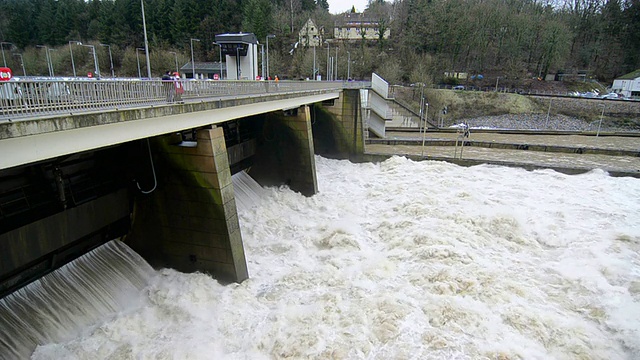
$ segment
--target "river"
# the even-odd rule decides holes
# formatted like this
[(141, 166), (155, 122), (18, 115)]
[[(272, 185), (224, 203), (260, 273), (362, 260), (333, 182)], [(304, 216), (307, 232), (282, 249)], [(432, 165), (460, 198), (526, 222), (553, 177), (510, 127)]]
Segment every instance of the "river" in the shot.
[(549, 170), (527, 171), (522, 169), (483, 165), (467, 168), (448, 163), (431, 161), (415, 162), (398, 156), (381, 163), (358, 164), (316, 157), (319, 193), (307, 198), (285, 187), (261, 189), (259, 197), (252, 205), (238, 199), (240, 221), (250, 278), (242, 283), (223, 286), (205, 274), (183, 274), (170, 269), (160, 269), (132, 306), (106, 318), (66, 341), (39, 346), (31, 357), (36, 359), (278, 359), (640, 359), (640, 179), (610, 177), (600, 169), (572, 177)]

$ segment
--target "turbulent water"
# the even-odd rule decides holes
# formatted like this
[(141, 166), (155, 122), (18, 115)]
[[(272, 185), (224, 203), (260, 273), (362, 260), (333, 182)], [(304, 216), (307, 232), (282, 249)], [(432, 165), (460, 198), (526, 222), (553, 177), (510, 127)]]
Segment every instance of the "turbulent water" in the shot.
[(307, 198), (284, 187), (265, 189), (260, 203), (252, 207), (239, 200), (239, 216), (251, 278), (240, 284), (222, 286), (205, 274), (184, 274), (168, 269), (157, 272), (158, 279), (141, 292), (140, 309), (111, 317), (72, 340), (37, 347), (33, 359), (269, 359), (274, 358), (365, 359), (640, 359), (640, 179), (613, 178), (601, 171), (571, 176), (549, 171), (534, 171), (492, 166), (459, 167), (445, 162), (416, 162), (397, 157), (379, 164), (355, 164), (316, 157), (319, 194)]
[(147, 287), (155, 276), (154, 271), (141, 257), (124, 244), (117, 240), (113, 240), (19, 290), (0, 300), (0, 360), (22, 359), (30, 354), (37, 345), (76, 338), (86, 331), (90, 331), (95, 323), (130, 309), (137, 309), (143, 300), (140, 296), (142, 290)]

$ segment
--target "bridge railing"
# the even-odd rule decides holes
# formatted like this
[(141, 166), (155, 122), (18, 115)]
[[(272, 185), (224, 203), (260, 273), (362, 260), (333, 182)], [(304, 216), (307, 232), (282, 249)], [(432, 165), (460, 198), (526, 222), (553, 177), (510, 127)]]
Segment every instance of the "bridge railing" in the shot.
[[(237, 81), (181, 80), (177, 82), (171, 81), (128, 79), (107, 80), (25, 80), (0, 83), (0, 120), (9, 121), (42, 116), (85, 112), (165, 104), (170, 100), (186, 100), (231, 97), (244, 97), (277, 93), (301, 93), (322, 90), (339, 90), (345, 88), (366, 88), (368, 83), (352, 82), (286, 81)], [(179, 98), (175, 96), (178, 83), (184, 91)]]

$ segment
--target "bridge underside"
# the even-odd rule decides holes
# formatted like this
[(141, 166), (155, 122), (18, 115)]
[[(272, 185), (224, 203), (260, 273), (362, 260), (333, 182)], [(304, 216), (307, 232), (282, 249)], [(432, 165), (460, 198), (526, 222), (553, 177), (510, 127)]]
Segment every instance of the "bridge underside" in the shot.
[[(313, 195), (317, 190), (314, 154), (320, 153), (326, 156), (357, 159), (363, 147), (363, 131), (359, 116), (357, 90), (336, 100), (324, 99), (325, 103), (235, 118), (227, 121), (179, 116), (170, 121), (159, 118), (130, 122), (127, 127), (130, 140), (93, 150), (74, 153), (0, 171), (0, 249), (3, 257), (0, 266), (0, 296), (60, 266), (106, 241), (123, 236), (130, 245), (156, 267), (171, 267), (185, 272), (198, 271), (208, 272), (222, 281), (242, 281), (248, 277), (231, 178), (234, 173), (245, 170), (263, 186), (287, 185), (305, 195)], [(145, 138), (136, 131), (140, 125), (162, 134)], [(176, 146), (184, 140), (191, 140), (192, 147)], [(98, 142), (112, 143), (99, 137)]]

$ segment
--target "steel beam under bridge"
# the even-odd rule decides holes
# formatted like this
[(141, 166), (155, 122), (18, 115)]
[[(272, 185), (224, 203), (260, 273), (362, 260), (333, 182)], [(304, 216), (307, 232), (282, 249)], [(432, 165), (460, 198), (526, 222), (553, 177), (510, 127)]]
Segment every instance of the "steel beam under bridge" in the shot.
[[(259, 114), (282, 110), (297, 108), (303, 105), (339, 98), (339, 91), (320, 94), (248, 104), (218, 108), (210, 110), (191, 112), (132, 120), (87, 127), (80, 127), (68, 130), (54, 131), (26, 136), (8, 138), (0, 140), (0, 153), (12, 155), (0, 157), (0, 169), (4, 169), (80, 152), (97, 149), (144, 138), (195, 128)], [(95, 116), (105, 116), (105, 113), (96, 113)]]

